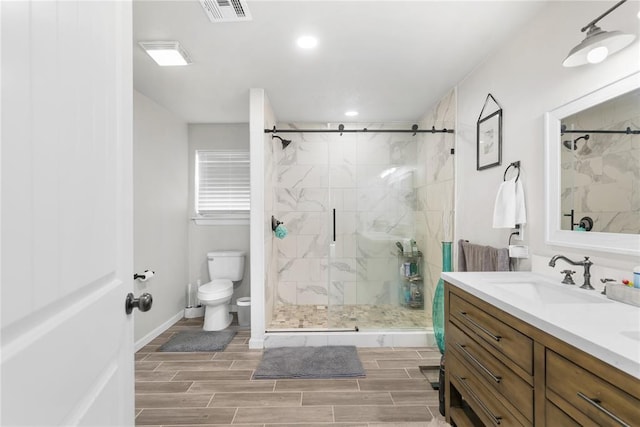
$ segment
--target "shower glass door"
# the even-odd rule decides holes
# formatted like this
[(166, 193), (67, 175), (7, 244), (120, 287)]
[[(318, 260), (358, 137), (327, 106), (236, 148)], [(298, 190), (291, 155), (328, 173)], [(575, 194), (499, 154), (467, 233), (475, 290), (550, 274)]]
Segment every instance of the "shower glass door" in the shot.
[[(366, 125), (371, 132), (344, 133), (304, 132), (288, 134), (293, 141), (286, 149), (277, 140), (273, 146), (273, 211), (268, 211), (284, 223), (290, 234), (284, 239), (272, 239), (268, 249), (273, 254), (267, 296), (272, 295), (272, 312), (268, 316), (268, 330), (376, 330), (422, 328), (427, 326), (426, 305), (430, 310), (430, 299), (424, 298), (425, 288), (422, 277), (426, 259), (408, 260), (399, 256), (396, 243), (403, 244), (414, 238), (421, 253), (427, 253), (427, 214), (424, 201), (420, 204), (418, 194), (426, 194), (425, 172), (418, 165), (425, 165), (427, 153), (420, 151), (422, 136), (409, 133), (377, 133), (375, 129), (408, 128), (412, 125), (395, 124), (389, 125)], [(400, 269), (406, 262), (415, 264), (413, 274), (400, 274)], [(327, 125), (306, 125), (298, 127), (325, 130)], [(350, 128), (362, 130), (362, 124)], [(433, 262), (440, 266), (441, 259)]]
[[(417, 154), (418, 138), (409, 133), (362, 133), (329, 134), (329, 207), (327, 214), (329, 225), (328, 290), (328, 323), (330, 329), (371, 330), (424, 327), (425, 319), (424, 304), (415, 301), (423, 301), (423, 282), (418, 271), (423, 269), (423, 260), (418, 257), (412, 260), (399, 257), (397, 244), (416, 238), (418, 177)], [(406, 282), (400, 272), (406, 261), (414, 264), (413, 283)], [(410, 287), (413, 297), (413, 305), (405, 299), (405, 287)], [(385, 125), (368, 126), (369, 130), (384, 129)]]
[(329, 204), (327, 214), (329, 236), (328, 275), (328, 318), (329, 328), (335, 330), (353, 330), (359, 326), (359, 316), (356, 310), (358, 288), (357, 239), (357, 133), (345, 133), (341, 136), (332, 132), (329, 136), (329, 160), (328, 171), (329, 193)]

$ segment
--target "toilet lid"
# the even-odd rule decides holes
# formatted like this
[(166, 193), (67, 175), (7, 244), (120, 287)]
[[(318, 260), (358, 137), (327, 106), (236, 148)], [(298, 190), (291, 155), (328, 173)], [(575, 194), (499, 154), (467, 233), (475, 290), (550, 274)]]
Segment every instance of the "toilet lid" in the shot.
[(198, 289), (199, 299), (204, 299), (200, 295), (207, 297), (211, 297), (221, 293), (223, 295), (233, 291), (233, 282), (228, 279), (216, 279), (203, 285)]

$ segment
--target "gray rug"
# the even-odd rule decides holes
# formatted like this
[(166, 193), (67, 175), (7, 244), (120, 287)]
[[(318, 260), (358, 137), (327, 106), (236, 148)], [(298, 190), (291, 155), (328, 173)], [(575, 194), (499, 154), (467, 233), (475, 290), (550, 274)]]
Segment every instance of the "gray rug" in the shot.
[(324, 347), (291, 347), (269, 348), (264, 351), (262, 360), (255, 372), (253, 378), (258, 379), (312, 378), (331, 378), (364, 377), (365, 373), (355, 346), (326, 346)]
[(179, 332), (167, 342), (160, 347), (157, 351), (166, 352), (202, 352), (221, 351), (225, 349), (228, 344), (236, 334), (236, 331), (183, 331)]

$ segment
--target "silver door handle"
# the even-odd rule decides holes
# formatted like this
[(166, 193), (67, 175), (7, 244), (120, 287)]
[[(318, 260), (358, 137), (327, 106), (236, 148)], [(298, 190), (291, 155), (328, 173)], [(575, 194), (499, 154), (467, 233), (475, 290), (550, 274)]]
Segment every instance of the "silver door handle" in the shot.
[(126, 298), (125, 303), (125, 311), (127, 315), (131, 314), (134, 308), (138, 308), (141, 312), (145, 312), (151, 309), (153, 301), (152, 295), (148, 293), (144, 293), (138, 298), (134, 298), (133, 293), (129, 293)]

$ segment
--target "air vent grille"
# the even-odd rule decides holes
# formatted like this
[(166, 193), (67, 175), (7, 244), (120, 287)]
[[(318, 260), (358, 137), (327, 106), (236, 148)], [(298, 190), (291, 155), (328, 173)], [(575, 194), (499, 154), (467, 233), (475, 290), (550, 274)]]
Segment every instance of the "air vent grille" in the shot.
[(199, 0), (204, 10), (211, 22), (215, 23), (222, 22), (239, 22), (252, 20), (245, 0)]

